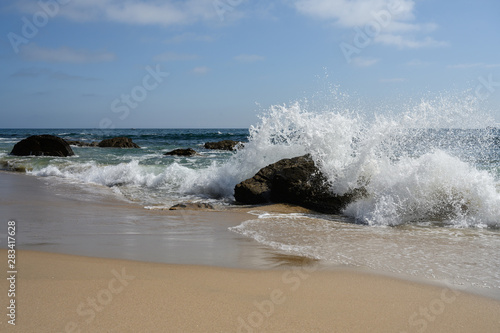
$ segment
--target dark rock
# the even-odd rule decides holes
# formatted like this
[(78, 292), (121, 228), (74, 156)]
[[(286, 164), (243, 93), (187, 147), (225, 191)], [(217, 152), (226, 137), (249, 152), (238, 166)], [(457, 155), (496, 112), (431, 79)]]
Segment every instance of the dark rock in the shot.
[(85, 147), (96, 147), (98, 146), (98, 142), (92, 141), (94, 142), (87, 142), (72, 140), (66, 140), (67, 143), (72, 146)]
[(241, 142), (232, 140), (222, 140), (224, 141), (213, 142), (209, 142), (205, 143), (204, 148), (207, 149), (226, 150), (231, 151), (235, 150), (237, 146), (243, 147), (243, 145)]
[(196, 151), (190, 148), (186, 149), (176, 149), (172, 151), (166, 153), (163, 155), (172, 156), (192, 156), (199, 155)]
[(310, 155), (303, 156), (290, 159), (284, 159), (261, 169), (255, 176), (236, 185), (234, 194), (236, 201), (246, 204), (260, 204), (272, 202), (277, 203), (290, 203), (321, 212), (336, 214), (340, 213), (343, 208), (354, 199), (363, 194), (362, 189), (357, 189), (343, 195), (338, 195), (334, 194), (326, 178), (316, 166)]
[(133, 142), (130, 138), (124, 137), (114, 137), (116, 138), (106, 139), (101, 141), (98, 145), (99, 147), (112, 148), (140, 148), (138, 145)]
[(181, 203), (173, 206), (168, 210), (213, 210), (214, 208), (213, 204), (207, 203)]
[(51, 135), (34, 135), (22, 140), (15, 145), (12, 150), (10, 154), (18, 156), (27, 156), (31, 155), (38, 156), (56, 156), (65, 157), (74, 155), (74, 152), (66, 141), (59, 137)]

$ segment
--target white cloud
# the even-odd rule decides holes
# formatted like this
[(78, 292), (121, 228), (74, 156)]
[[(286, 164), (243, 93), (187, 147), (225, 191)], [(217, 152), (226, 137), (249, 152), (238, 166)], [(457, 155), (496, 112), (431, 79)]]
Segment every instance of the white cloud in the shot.
[[(56, 15), (80, 22), (98, 20), (103, 20), (133, 24), (148, 25), (162, 25), (166, 26), (190, 24), (200, 21), (211, 20), (220, 20), (220, 19), (214, 7), (213, 0), (191, 0), (181, 1), (167, 0), (163, 1), (131, 0), (127, 1), (117, 0), (71, 0), (67, 4), (59, 5)], [(24, 0), (18, 0), (15, 5), (21, 10), (32, 14), (43, 9), (34, 1)], [(236, 8), (233, 7), (232, 16), (236, 17)]]
[(198, 56), (193, 54), (183, 54), (172, 52), (168, 52), (154, 56), (154, 60), (160, 62), (178, 61), (182, 61), (193, 60), (198, 58)]
[(358, 28), (362, 31), (367, 29), (375, 35), (373, 42), (388, 45), (395, 45), (402, 48), (414, 48), (446, 46), (448, 43), (436, 41), (430, 37), (426, 37), (421, 40), (416, 39), (415, 34), (427, 34), (437, 29), (437, 25), (433, 23), (425, 23), (415, 22), (416, 18), (415, 13), (415, 0), (294, 0), (295, 8), (301, 13), (310, 17), (319, 19), (332, 21), (338, 26), (344, 28)]
[(337, 24), (346, 27), (363, 26), (374, 20), (373, 13), (379, 13), (383, 10), (391, 9), (391, 21), (396, 22), (402, 20), (408, 20), (413, 19), (414, 0), (408, 0), (393, 1), (389, 0), (298, 0), (295, 5), (299, 12), (306, 14), (313, 17), (317, 17), (323, 19), (331, 19), (336, 20)]
[(116, 21), (125, 23), (146, 24), (152, 24), (171, 25), (187, 23), (195, 19), (194, 15), (190, 16), (181, 6), (177, 6), (169, 2), (161, 4), (154, 4), (142, 2), (128, 2), (121, 6), (113, 3), (103, 8), (105, 13), (106, 17), (112, 21)]
[(107, 62), (112, 61), (117, 57), (112, 53), (103, 51), (99, 52), (93, 52), (85, 50), (75, 50), (64, 46), (56, 49), (53, 49), (41, 47), (34, 43), (31, 43), (20, 48), (20, 53), (23, 58), (29, 61), (49, 62), (60, 63), (72, 63), (77, 64), (88, 63)]
[(440, 47), (449, 46), (449, 43), (437, 41), (430, 37), (427, 37), (421, 40), (416, 40), (413, 38), (401, 35), (386, 34), (382, 34), (375, 37), (374, 42), (387, 45), (392, 45), (396, 46), (400, 48), (410, 48), (414, 49), (426, 47)]
[(255, 62), (262, 61), (265, 59), (263, 56), (252, 54), (240, 54), (234, 58), (236, 61), (246, 63), (251, 63)]
[(391, 33), (430, 33), (438, 29), (438, 25), (433, 23), (413, 23), (401, 22), (393, 21), (384, 28), (384, 32)]
[(356, 57), (351, 60), (353, 65), (359, 67), (368, 67), (376, 64), (381, 59), (370, 58), (360, 57)]
[(194, 74), (200, 75), (204, 75), (208, 73), (211, 70), (207, 67), (201, 66), (202, 67), (197, 67), (193, 68), (191, 72)]

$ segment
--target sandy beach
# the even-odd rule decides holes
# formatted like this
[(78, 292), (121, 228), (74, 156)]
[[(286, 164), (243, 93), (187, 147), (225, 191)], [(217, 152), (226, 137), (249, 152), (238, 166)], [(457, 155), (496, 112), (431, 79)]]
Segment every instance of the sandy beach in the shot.
[(0, 333), (134, 333), (138, 332), (221, 333), (500, 333), (500, 84), (499, 1), (335, 0), (240, 1), (232, 0), (19, 0), (0, 3), (1, 57), (0, 77), (0, 270)]
[[(499, 332), (500, 306), (498, 302), (442, 287), (433, 287), (385, 277), (346, 271), (321, 271), (313, 264), (277, 270), (247, 270), (197, 266), (169, 265), (120, 260), (101, 259), (21, 250), (17, 252), (18, 272), (16, 283), (16, 326), (8, 325), (5, 314), (1, 324), (1, 331), (34, 332), (455, 332)], [(2, 291), (2, 304), (6, 304), (7, 279), (0, 284)], [(1, 250), (1, 255), (6, 258), (6, 250)]]
[[(126, 201), (119, 201), (104, 188), (82, 187), (19, 174), (1, 173), (2, 221), (16, 220), (16, 272), (10, 280), (4, 279), (0, 285), (4, 313), (0, 331), (36, 332), (498, 332), (500, 328), (500, 302), (445, 286), (434, 286), (386, 276), (364, 270), (336, 267), (315, 260), (289, 255), (227, 230), (252, 216), (245, 207), (215, 211), (152, 211)], [(300, 212), (305, 210), (276, 204), (264, 209), (279, 213)], [(7, 278), (12, 277), (7, 271), (6, 229), (2, 234), (2, 266)], [(8, 315), (11, 300), (15, 300), (15, 322)]]

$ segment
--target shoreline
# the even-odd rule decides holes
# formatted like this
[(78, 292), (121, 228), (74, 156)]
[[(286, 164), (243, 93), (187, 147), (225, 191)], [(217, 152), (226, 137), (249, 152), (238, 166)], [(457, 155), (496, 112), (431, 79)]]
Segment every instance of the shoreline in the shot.
[[(233, 207), (210, 210), (189, 210), (145, 209), (143, 205), (119, 198), (108, 188), (97, 185), (66, 183), (59, 180), (18, 173), (0, 171), (0, 200), (5, 215), (0, 218), (16, 221), (18, 230), (18, 249), (100, 258), (133, 260), (156, 263), (217, 266), (218, 267), (256, 269), (268, 269), (313, 260), (294, 256), (270, 248), (252, 239), (227, 230), (245, 221), (256, 217), (248, 211), (265, 208), (266, 211), (280, 213), (302, 213), (310, 211), (297, 206), (289, 206), (279, 204), (255, 207), (247, 206)], [(0, 248), (7, 248), (4, 244), (0, 242)]]
[[(195, 332), (302, 332), (306, 331), (325, 332), (420, 332), (499, 332), (500, 302), (491, 300), (454, 289), (426, 285), (398, 279), (341, 269), (324, 271), (313, 265), (292, 266), (286, 269), (259, 270), (151, 263), (126, 260), (107, 259), (19, 250), (16, 254), (18, 271), (16, 283), (16, 326), (9, 325), (3, 319), (1, 326), (10, 331), (65, 332), (157, 332), (172, 331)], [(8, 281), (4, 279), (0, 286), (3, 291), (8, 289)], [(8, 251), (0, 249), (0, 255), (6, 257)], [(7, 293), (1, 293), (4, 305)]]
[[(370, 267), (335, 264), (307, 257), (297, 256), (262, 244), (248, 237), (237, 234), (228, 230), (244, 221), (255, 218), (251, 211), (265, 211), (269, 213), (315, 213), (302, 207), (283, 204), (221, 207), (214, 210), (190, 210), (146, 209), (140, 204), (119, 198), (108, 188), (99, 185), (79, 184), (19, 173), (0, 171), (0, 201), (7, 214), (1, 219), (18, 220), (17, 227), (20, 232), (17, 245), (18, 249), (105, 259), (134, 260), (147, 263), (207, 266), (241, 269), (264, 270), (318, 264), (324, 270), (346, 269), (363, 274), (371, 274), (439, 287), (444, 285), (446, 281), (374, 269)], [(500, 291), (472, 286), (469, 282), (466, 292), (500, 301)], [(7, 248), (0, 241), (0, 248)], [(28, 239), (26, 233), (32, 234)]]

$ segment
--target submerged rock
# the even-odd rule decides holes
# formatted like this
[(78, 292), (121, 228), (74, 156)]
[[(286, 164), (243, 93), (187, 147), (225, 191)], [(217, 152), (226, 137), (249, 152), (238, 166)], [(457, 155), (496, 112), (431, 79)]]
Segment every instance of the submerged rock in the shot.
[(166, 153), (163, 155), (170, 156), (192, 156), (199, 155), (196, 151), (191, 148), (187, 148), (189, 149), (176, 149), (172, 151)]
[(124, 137), (114, 137), (116, 138), (106, 139), (101, 141), (98, 145), (99, 147), (112, 148), (140, 148), (138, 145), (133, 142), (130, 138)]
[(226, 150), (231, 151), (235, 150), (238, 145), (243, 146), (242, 142), (231, 140), (221, 140), (223, 141), (213, 142), (209, 142), (205, 143), (204, 147), (205, 149)]
[(213, 210), (214, 208), (213, 204), (207, 203), (181, 203), (173, 206), (168, 210)]
[(234, 193), (236, 201), (246, 204), (279, 203), (286, 203), (295, 204), (303, 207), (322, 212), (336, 214), (340, 213), (342, 209), (354, 199), (363, 194), (362, 189), (357, 189), (343, 195), (338, 195), (334, 194), (326, 178), (316, 166), (310, 155), (306, 155), (290, 159), (284, 159), (261, 169), (255, 176), (236, 185)]
[(65, 157), (74, 155), (74, 152), (66, 141), (59, 137), (51, 135), (34, 135), (22, 140), (15, 145), (12, 150), (10, 154), (18, 156), (28, 156), (32, 155), (37, 156), (54, 156)]

